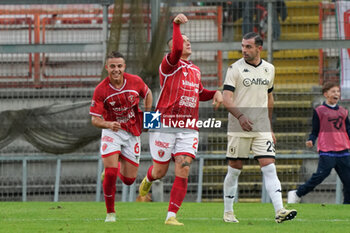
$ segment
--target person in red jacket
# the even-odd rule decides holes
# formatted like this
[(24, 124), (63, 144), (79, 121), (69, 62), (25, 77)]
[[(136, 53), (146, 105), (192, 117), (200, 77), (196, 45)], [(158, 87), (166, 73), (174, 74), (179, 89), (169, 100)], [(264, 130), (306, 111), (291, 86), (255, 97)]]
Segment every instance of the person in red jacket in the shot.
[(173, 21), (173, 37), (168, 43), (171, 52), (165, 55), (159, 68), (161, 92), (156, 107), (157, 113), (161, 114), (162, 122), (162, 127), (166, 127), (166, 131), (161, 129), (156, 131), (150, 132), (150, 149), (153, 160), (153, 164), (149, 169), (139, 188), (139, 192), (140, 196), (145, 196), (150, 190), (152, 182), (165, 176), (168, 170), (171, 157), (175, 162), (175, 178), (170, 195), (169, 206), (165, 224), (172, 225), (184, 225), (176, 219), (176, 215), (186, 195), (188, 178), (191, 164), (193, 159), (195, 159), (198, 147), (198, 130), (196, 122), (198, 121), (199, 101), (207, 101), (213, 98), (213, 103), (217, 109), (222, 102), (222, 95), (220, 91), (211, 91), (204, 88), (201, 82), (201, 70), (188, 59), (192, 53), (190, 39), (185, 35), (181, 35), (180, 26), (188, 21), (186, 16), (182, 14), (178, 14)]
[(323, 93), (327, 100), (313, 111), (312, 126), (312, 131), (306, 144), (307, 147), (312, 148), (315, 144), (316, 139), (318, 138), (317, 149), (319, 153), (319, 159), (317, 171), (312, 176), (312, 177), (297, 189), (288, 192), (288, 203), (299, 203), (302, 197), (311, 191), (327, 177), (328, 177), (332, 169), (334, 168), (339, 176), (344, 186), (344, 197), (343, 204), (350, 204), (350, 155), (349, 151), (350, 147), (350, 126), (348, 110), (337, 104), (340, 98), (340, 88), (338, 84), (334, 83), (325, 83), (322, 89)]

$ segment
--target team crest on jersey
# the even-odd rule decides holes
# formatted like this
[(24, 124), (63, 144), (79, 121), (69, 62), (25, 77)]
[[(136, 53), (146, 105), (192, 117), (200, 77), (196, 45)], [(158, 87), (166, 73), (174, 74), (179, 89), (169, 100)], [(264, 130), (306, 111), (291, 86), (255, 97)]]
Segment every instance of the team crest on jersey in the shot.
[(264, 70), (267, 74), (268, 72), (268, 68), (265, 67)]
[(159, 151), (158, 149), (158, 154), (161, 159), (164, 155), (165, 153), (165, 151), (160, 149)]
[(184, 76), (186, 77), (188, 74), (188, 72), (183, 72)]
[(114, 106), (115, 105), (115, 101), (110, 101), (112, 102), (109, 102), (111, 106)]
[(129, 95), (128, 98), (129, 102), (133, 103), (135, 100), (135, 96), (133, 95)]

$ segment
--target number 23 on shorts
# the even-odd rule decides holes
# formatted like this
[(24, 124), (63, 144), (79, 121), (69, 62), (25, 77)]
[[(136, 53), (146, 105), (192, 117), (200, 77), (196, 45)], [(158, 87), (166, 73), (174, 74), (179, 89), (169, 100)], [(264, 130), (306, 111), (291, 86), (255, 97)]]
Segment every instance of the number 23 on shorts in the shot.
[(265, 151), (270, 152), (275, 152), (275, 145), (272, 141), (268, 141), (266, 142), (267, 148), (267, 150)]

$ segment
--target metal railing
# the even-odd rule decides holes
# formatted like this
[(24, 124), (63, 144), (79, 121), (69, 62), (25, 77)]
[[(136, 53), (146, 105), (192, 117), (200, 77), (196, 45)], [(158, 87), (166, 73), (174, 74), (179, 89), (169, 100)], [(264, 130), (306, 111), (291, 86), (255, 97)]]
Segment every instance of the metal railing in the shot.
[[(62, 161), (66, 162), (69, 161), (96, 161), (97, 168), (95, 189), (96, 193), (95, 200), (96, 202), (101, 201), (101, 182), (100, 175), (103, 169), (102, 160), (97, 155), (55, 156), (50, 155), (46, 156), (29, 156), (23, 157), (19, 156), (11, 157), (0, 156), (0, 162), (22, 162), (22, 201), (27, 202), (28, 180), (28, 176), (27, 167), (28, 161), (56, 161), (54, 191), (53, 201), (58, 202), (60, 198), (60, 186), (62, 166)], [(197, 185), (196, 202), (202, 202), (203, 178), (203, 169), (206, 160), (225, 160), (225, 155), (209, 155), (199, 154), (196, 160), (198, 164), (198, 170), (193, 172), (197, 172), (198, 179)], [(136, 197), (136, 181), (133, 185), (129, 186), (123, 184), (122, 189), (121, 202), (128, 202), (135, 201)], [(287, 159), (318, 159), (318, 154), (292, 154), (288, 155), (277, 155), (276, 160)], [(341, 204), (343, 195), (342, 192), (342, 183), (337, 175), (336, 183), (334, 184), (336, 192), (335, 193), (335, 204)], [(163, 194), (163, 188), (164, 182), (160, 180), (160, 183), (154, 186), (152, 191), (159, 199), (153, 201), (164, 201)], [(270, 201), (262, 181), (261, 202), (265, 203)], [(151, 155), (143, 155), (142, 162), (151, 160)], [(145, 175), (139, 173), (140, 178)], [(169, 176), (173, 175), (169, 171)]]

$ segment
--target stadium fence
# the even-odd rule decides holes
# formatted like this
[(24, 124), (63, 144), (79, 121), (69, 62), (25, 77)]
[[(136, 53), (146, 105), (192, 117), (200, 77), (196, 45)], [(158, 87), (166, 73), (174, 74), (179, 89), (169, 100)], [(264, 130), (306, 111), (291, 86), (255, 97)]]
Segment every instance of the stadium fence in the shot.
[[(99, 132), (91, 128), (88, 110), (94, 88), (101, 79), (105, 55), (111, 49), (117, 49), (127, 56), (128, 72), (139, 74), (153, 90), (155, 100), (159, 92), (158, 73), (159, 60), (166, 51), (165, 47), (155, 45), (164, 44), (171, 32), (170, 28), (163, 29), (161, 22), (169, 26), (172, 17), (181, 12), (187, 15), (191, 22), (182, 26), (182, 31), (190, 37), (193, 51), (191, 58), (201, 69), (203, 86), (210, 89), (220, 89), (228, 66), (240, 58), (241, 39), (244, 26), (250, 26), (264, 37), (264, 50), (261, 56), (276, 66), (276, 76), (274, 90), (275, 105), (273, 119), (274, 132), (277, 138), (278, 167), (284, 193), (304, 182), (315, 169), (317, 162), (317, 151), (305, 149), (305, 141), (311, 128), (312, 108), (322, 102), (320, 87), (325, 81), (333, 80), (342, 83), (341, 75), (343, 59), (340, 55), (341, 51), (350, 47), (350, 39), (340, 37), (336, 29), (339, 23), (348, 23), (345, 18), (337, 20), (336, 3), (330, 0), (320, 1), (285, 0), (285, 7), (272, 0), (253, 6), (254, 1), (176, 1), (154, 0), (133, 1), (107, 0), (80, 0), (68, 1), (24, 0), (18, 1), (2, 0), (0, 4), (0, 149), (1, 201), (26, 201), (101, 200), (99, 178), (102, 163), (98, 158)], [(214, 113), (209, 103), (203, 103), (199, 112), (203, 118), (214, 117), (223, 123), (221, 130), (201, 131), (199, 145), (200, 157), (194, 162), (190, 182), (188, 200), (197, 201), (222, 201), (222, 184), (226, 169), (225, 153), (227, 142), (226, 132), (227, 112), (223, 108)], [(260, 171), (254, 161), (249, 161), (240, 178), (239, 196), (241, 201), (267, 201), (263, 189)], [(333, 174), (305, 200), (325, 202), (336, 199), (340, 203), (339, 179)], [(118, 191), (122, 200), (133, 200), (137, 187), (125, 187), (118, 183)], [(170, 192), (172, 177), (163, 178), (164, 201)], [(140, 168), (137, 185), (151, 161), (146, 155)], [(143, 137), (142, 154), (149, 154), (147, 132)], [(340, 104), (350, 106), (345, 97)], [(288, 14), (285, 19), (281, 13), (286, 9)], [(350, 93), (347, 89), (342, 89), (344, 94)], [(117, 13), (115, 6), (122, 6)], [(278, 21), (274, 20), (278, 11)]]
[[(102, 160), (95, 155), (55, 156), (43, 156), (21, 157), (17, 156), (5, 157), (0, 157), (0, 201), (6, 201), (100, 201), (104, 201), (101, 186)], [(185, 200), (200, 202), (221, 201), (223, 180), (226, 172), (225, 155), (215, 155), (199, 154), (198, 158), (193, 163), (189, 179), (188, 194)], [(254, 188), (249, 187), (246, 181), (239, 184), (238, 198), (245, 196), (239, 201), (248, 202), (254, 201), (270, 202), (264, 187), (262, 177), (258, 173), (251, 174), (250, 170), (243, 169), (241, 180), (248, 180)], [(124, 202), (129, 201), (135, 201), (138, 194), (138, 186), (142, 180), (148, 164), (152, 161), (150, 155), (144, 155), (141, 159), (141, 168), (135, 183), (130, 186), (124, 185), (118, 179), (117, 188), (117, 200)], [(278, 164), (282, 160), (301, 159), (305, 160), (312, 159), (317, 159), (317, 155), (277, 155), (277, 169), (280, 179), (284, 180), (292, 177), (301, 177), (299, 182), (294, 182), (295, 186), (311, 175), (306, 167), (296, 171), (290, 167), (286, 170), (283, 164)], [(333, 198), (324, 195), (322, 188), (318, 187), (316, 202), (323, 198), (327, 198), (327, 202), (342, 204), (342, 185), (338, 176), (333, 172), (330, 177), (324, 182), (323, 187), (334, 191)], [(153, 201), (166, 201), (169, 197), (171, 188), (172, 172), (172, 166), (167, 176), (153, 186), (152, 193)], [(216, 162), (206, 169), (205, 164)], [(286, 198), (287, 190), (283, 189), (283, 197)], [(281, 182), (283, 188), (289, 187), (286, 183)], [(247, 198), (248, 193), (255, 198)]]

